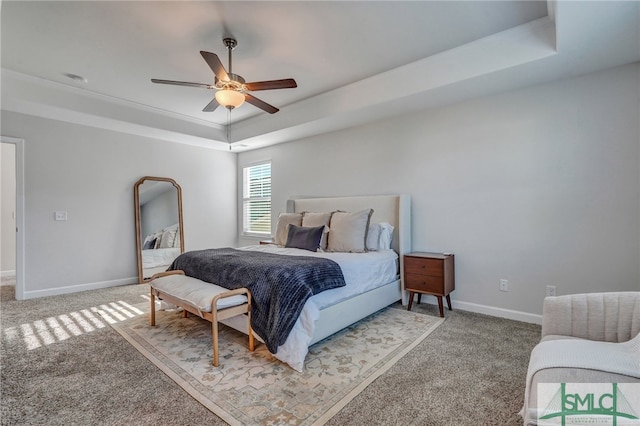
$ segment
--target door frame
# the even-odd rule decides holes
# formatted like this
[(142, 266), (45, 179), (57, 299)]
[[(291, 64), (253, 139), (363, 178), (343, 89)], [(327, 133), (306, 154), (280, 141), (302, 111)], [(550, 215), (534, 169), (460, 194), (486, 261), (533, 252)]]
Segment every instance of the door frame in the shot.
[(24, 179), (24, 152), (25, 140), (13, 137), (0, 136), (0, 142), (13, 144), (15, 145), (16, 197), (16, 232), (15, 236), (16, 240), (16, 283), (15, 296), (17, 300), (24, 300), (25, 290), (25, 222), (24, 216), (25, 212)]

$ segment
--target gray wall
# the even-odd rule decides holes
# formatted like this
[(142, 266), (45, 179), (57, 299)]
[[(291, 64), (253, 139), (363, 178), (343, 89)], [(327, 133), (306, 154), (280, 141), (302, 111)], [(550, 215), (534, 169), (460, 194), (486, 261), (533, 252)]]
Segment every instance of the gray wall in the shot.
[[(236, 154), (178, 144), (3, 111), (2, 116), (2, 134), (25, 139), (25, 298), (137, 282), (133, 196), (133, 186), (140, 177), (147, 175), (174, 178), (183, 191), (184, 232), (186, 249), (190, 250), (216, 246), (236, 245)], [(54, 221), (54, 213), (58, 210), (68, 211), (68, 221)]]
[[(2, 134), (25, 139), (26, 258), (25, 295), (32, 297), (135, 282), (136, 272), (132, 185), (144, 175), (173, 177), (183, 189), (186, 250), (249, 244), (257, 241), (237, 238), (241, 224), (238, 211), (242, 165), (270, 159), (273, 165), (273, 214), (284, 210), (287, 197), (395, 193), (406, 193), (412, 196), (413, 249), (447, 251), (456, 253), (456, 290), (452, 295), (455, 307), (528, 320), (540, 314), (546, 285), (556, 285), (558, 294), (640, 289), (640, 101), (640, 65), (636, 64), (439, 108), (347, 130), (240, 154), (216, 151), (2, 111)], [(68, 222), (53, 221), (53, 211), (68, 210)], [(498, 279), (509, 279), (510, 292), (498, 292)]]
[[(455, 307), (533, 321), (541, 312), (546, 285), (557, 285), (557, 294), (640, 289), (640, 101), (640, 64), (636, 64), (430, 110), (412, 115), (240, 154), (238, 164), (240, 172), (244, 165), (261, 160), (272, 160), (273, 217), (284, 209), (287, 197), (299, 195), (326, 196), (340, 195), (406, 193), (412, 196), (413, 250), (454, 252), (456, 256), (456, 289), (452, 296)], [(509, 292), (498, 292), (499, 279), (509, 279)], [(240, 244), (251, 244), (256, 240), (241, 239)]]

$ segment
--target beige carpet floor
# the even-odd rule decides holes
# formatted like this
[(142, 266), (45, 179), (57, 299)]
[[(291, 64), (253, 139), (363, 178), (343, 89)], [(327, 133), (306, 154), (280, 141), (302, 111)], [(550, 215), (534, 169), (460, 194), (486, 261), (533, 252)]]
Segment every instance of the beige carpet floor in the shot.
[[(103, 320), (98, 311), (111, 312), (117, 319), (122, 307), (133, 306), (146, 300), (148, 289), (147, 285), (133, 285), (23, 301), (15, 301), (13, 286), (0, 286), (0, 316), (2, 332), (0, 351), (0, 420), (2, 425), (136, 425), (195, 424), (224, 425), (222, 420), (198, 402), (142, 355)], [(522, 405), (526, 372), (530, 351), (540, 338), (540, 326), (455, 310), (447, 313), (445, 322), (360, 393), (325, 424), (335, 425), (521, 425), (522, 421), (517, 414)], [(413, 308), (414, 312), (437, 317), (437, 306), (422, 304)]]

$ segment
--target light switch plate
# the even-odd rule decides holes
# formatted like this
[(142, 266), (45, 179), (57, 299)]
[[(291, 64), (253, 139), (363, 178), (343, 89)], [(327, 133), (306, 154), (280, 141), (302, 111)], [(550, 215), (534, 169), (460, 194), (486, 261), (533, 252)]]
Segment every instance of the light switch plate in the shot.
[(506, 279), (500, 279), (499, 282), (499, 287), (500, 291), (507, 292), (508, 290), (508, 280)]

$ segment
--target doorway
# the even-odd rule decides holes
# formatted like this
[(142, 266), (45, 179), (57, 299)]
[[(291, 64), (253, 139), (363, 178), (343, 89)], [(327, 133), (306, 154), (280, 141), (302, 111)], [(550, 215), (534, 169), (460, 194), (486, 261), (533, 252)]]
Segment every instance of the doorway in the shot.
[(1, 191), (0, 230), (0, 273), (3, 282), (11, 280), (11, 276), (15, 278), (15, 291), (16, 299), (20, 300), (24, 299), (24, 169), (24, 140), (11, 137), (0, 136)]

